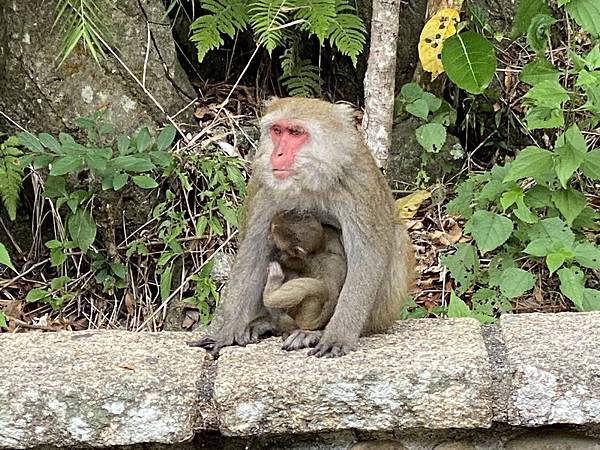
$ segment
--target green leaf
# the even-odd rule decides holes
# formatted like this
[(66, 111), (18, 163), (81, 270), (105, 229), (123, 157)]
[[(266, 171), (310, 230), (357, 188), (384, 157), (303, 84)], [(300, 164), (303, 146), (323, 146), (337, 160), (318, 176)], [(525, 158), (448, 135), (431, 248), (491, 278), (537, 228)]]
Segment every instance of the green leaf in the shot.
[(0, 244), (0, 264), (2, 264), (10, 268), (14, 271), (16, 272), (16, 270), (11, 260), (7, 250), (5, 246), (1, 243)]
[(570, 98), (567, 92), (557, 80), (546, 80), (540, 82), (532, 87), (523, 97), (527, 104), (534, 104), (532, 105), (552, 108), (560, 108), (563, 102), (567, 101)]
[(30, 290), (26, 296), (25, 300), (28, 302), (33, 302), (42, 300), (47, 298), (50, 297), (50, 293), (47, 290), (39, 288), (34, 288)]
[(571, 226), (573, 222), (586, 206), (586, 199), (584, 194), (570, 187), (567, 189), (560, 189), (552, 193), (552, 200), (565, 219), (568, 225)]
[(575, 258), (578, 263), (585, 267), (592, 269), (600, 269), (600, 248), (590, 243), (586, 242), (577, 245), (574, 250)]
[(405, 108), (407, 112), (419, 118), (423, 119), (427, 119), (429, 112), (429, 108), (427, 102), (423, 99), (420, 98), (411, 103), (407, 104)]
[(531, 224), (538, 222), (539, 220), (538, 216), (532, 213), (528, 206), (525, 204), (524, 197), (517, 199), (517, 208), (512, 210), (514, 214), (515, 214), (517, 218), (526, 223)]
[(528, 108), (525, 116), (525, 120), (527, 124), (527, 128), (531, 130), (551, 128), (562, 128), (565, 123), (563, 110), (559, 107), (543, 107), (533, 106), (535, 107)]
[(556, 21), (555, 17), (545, 14), (536, 14), (532, 19), (527, 34), (527, 41), (531, 48), (539, 54), (545, 50), (546, 45), (550, 32), (550, 28)]
[(582, 171), (585, 176), (595, 180), (600, 180), (600, 149), (595, 149), (585, 155), (584, 160), (582, 164)]
[(38, 136), (40, 141), (45, 147), (49, 149), (53, 152), (55, 153), (59, 153), (60, 151), (60, 145), (58, 141), (51, 135), (47, 133), (40, 133)]
[(159, 185), (154, 179), (148, 176), (133, 176), (132, 179), (135, 184), (141, 188), (146, 189), (152, 189), (158, 187)]
[(169, 152), (163, 151), (154, 151), (150, 153), (151, 160), (158, 166), (163, 167), (164, 167), (168, 166), (172, 161), (172, 156)]
[(494, 49), (490, 42), (481, 35), (475, 32), (466, 32), (449, 37), (445, 42), (441, 53), (443, 66), (449, 78), (459, 87), (473, 94), (479, 94), (487, 87), (495, 72), (496, 68), (496, 58)]
[(584, 310), (583, 303), (584, 287), (585, 281), (583, 272), (578, 267), (572, 267), (570, 268), (563, 268), (557, 271), (560, 282), (560, 289), (563, 294), (573, 302), (577, 310), (580, 311)]
[(61, 276), (56, 278), (52, 279), (50, 286), (51, 290), (57, 290), (62, 288), (67, 285), (68, 282), (71, 281), (71, 278), (67, 276)]
[(43, 147), (40, 141), (32, 134), (28, 132), (17, 133), (17, 136), (22, 145), (26, 146), (30, 150), (34, 152), (40, 153), (44, 151)]
[(152, 145), (152, 138), (149, 131), (147, 127), (143, 127), (139, 132), (137, 136), (136, 143), (137, 150), (140, 154), (144, 152)]
[(530, 228), (528, 232), (528, 236), (532, 241), (538, 239), (550, 239), (550, 249), (568, 248), (572, 248), (575, 241), (575, 235), (569, 226), (564, 221), (557, 217), (553, 217), (551, 218), (544, 219)]
[(8, 330), (8, 326), (6, 317), (3, 311), (0, 310), (0, 329), (3, 329)]
[(112, 186), (115, 191), (118, 191), (126, 185), (129, 176), (125, 173), (121, 172), (114, 174), (112, 181)]
[(552, 252), (547, 255), (545, 261), (551, 275), (558, 269), (562, 266), (567, 259), (569, 259), (570, 252), (556, 251), (558, 252)]
[(95, 239), (97, 230), (95, 222), (90, 211), (81, 209), (79, 209), (68, 218), (68, 228), (71, 238), (84, 254), (93, 243)]
[(465, 224), (465, 232), (471, 234), (475, 240), (479, 249), (483, 253), (493, 250), (503, 244), (511, 235), (513, 228), (513, 222), (508, 218), (495, 213), (483, 210), (478, 210), (473, 215)]
[(520, 296), (533, 287), (534, 283), (534, 278), (532, 274), (524, 270), (517, 268), (509, 268), (504, 270), (502, 276), (502, 280), (500, 284), (500, 289), (503, 295), (509, 298), (514, 298)]
[(472, 317), (472, 313), (467, 304), (461, 299), (451, 290), (450, 296), (450, 300), (447, 313), (449, 318), (455, 318)]
[(453, 255), (443, 256), (442, 263), (447, 267), (451, 274), (452, 278), (456, 281), (459, 294), (465, 292), (471, 288), (477, 277), (479, 269), (479, 259), (474, 246), (468, 243), (460, 243), (455, 245), (456, 251)]
[(500, 199), (500, 203), (504, 211), (508, 210), (507, 209), (518, 201), (524, 199), (524, 193), (522, 187), (516, 186), (502, 194)]
[(549, 81), (558, 83), (559, 81), (560, 72), (545, 58), (538, 58), (529, 63), (524, 67), (519, 76), (521, 81), (532, 86), (536, 85), (543, 81)]
[(126, 268), (122, 263), (118, 262), (111, 262), (109, 264), (111, 268), (112, 273), (118, 277), (122, 279), (125, 279), (127, 275)]
[(65, 156), (57, 159), (52, 163), (52, 167), (49, 173), (52, 176), (59, 176), (78, 171), (83, 167), (84, 162), (82, 158), (78, 155), (72, 155), (70, 156)]
[(538, 14), (550, 14), (551, 12), (547, 0), (521, 0), (519, 3), (515, 18), (513, 22), (512, 37), (515, 38), (526, 33), (534, 16)]
[(160, 277), (160, 293), (161, 301), (166, 301), (169, 296), (171, 290), (172, 278), (172, 267), (166, 267), (164, 271)]
[(516, 181), (523, 178), (541, 176), (553, 170), (553, 153), (547, 150), (530, 146), (520, 151), (515, 159), (512, 163), (509, 172), (503, 181)]
[(115, 158), (111, 161), (111, 165), (117, 170), (133, 172), (146, 172), (155, 169), (156, 167), (150, 160), (147, 156), (141, 156), (127, 155)]
[(129, 137), (125, 135), (121, 135), (118, 139), (117, 144), (117, 148), (119, 155), (123, 155), (122, 156), (127, 154), (129, 149), (130, 141)]
[(596, 0), (571, 0), (565, 7), (566, 10), (571, 17), (586, 31), (596, 37), (600, 36), (600, 3)]
[(164, 128), (159, 135), (156, 141), (157, 149), (158, 151), (162, 151), (166, 150), (170, 147), (173, 142), (176, 135), (176, 130), (174, 126), (168, 123)]
[(568, 185), (568, 182), (573, 174), (580, 166), (584, 159), (585, 154), (578, 150), (570, 144), (567, 144), (556, 149), (555, 153), (557, 157), (555, 161), (555, 170), (562, 187), (566, 189)]
[(195, 236), (197, 237), (201, 237), (203, 236), (205, 231), (208, 224), (208, 220), (206, 216), (201, 216), (198, 220), (195, 225)]
[(539, 238), (531, 241), (522, 252), (538, 257), (545, 257), (551, 252), (554, 247), (553, 241), (549, 238)]
[(442, 149), (447, 137), (446, 132), (446, 128), (442, 125), (435, 123), (428, 123), (417, 128), (416, 135), (417, 140), (422, 147), (429, 152), (433, 153), (437, 153)]
[(583, 292), (583, 304), (582, 311), (600, 311), (600, 291), (595, 289), (590, 289), (586, 288)]
[(407, 83), (402, 86), (400, 93), (403, 99), (407, 102), (413, 102), (418, 99), (422, 97), (424, 92), (418, 83)]

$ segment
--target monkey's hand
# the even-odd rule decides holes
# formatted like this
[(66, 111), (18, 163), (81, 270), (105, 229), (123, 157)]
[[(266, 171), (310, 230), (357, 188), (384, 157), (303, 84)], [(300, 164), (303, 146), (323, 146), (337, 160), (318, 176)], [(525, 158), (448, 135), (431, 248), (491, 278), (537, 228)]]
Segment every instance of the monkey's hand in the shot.
[(308, 352), (308, 356), (325, 357), (331, 358), (334, 357), (341, 357), (355, 350), (356, 350), (356, 342), (350, 342), (339, 339), (328, 340), (325, 333), (316, 346)]
[(217, 356), (223, 347), (235, 345), (244, 346), (249, 344), (258, 342), (259, 338), (266, 334), (275, 332), (275, 326), (269, 318), (265, 317), (260, 317), (254, 320), (240, 331), (234, 332), (221, 330), (215, 336), (207, 335), (195, 341), (188, 341), (187, 345), (193, 347), (200, 347), (205, 349), (213, 356)]
[(310, 347), (314, 347), (318, 344), (323, 332), (322, 330), (312, 331), (300, 330), (300, 329), (292, 332), (286, 337), (282, 346), (283, 350), (290, 351), (297, 350)]

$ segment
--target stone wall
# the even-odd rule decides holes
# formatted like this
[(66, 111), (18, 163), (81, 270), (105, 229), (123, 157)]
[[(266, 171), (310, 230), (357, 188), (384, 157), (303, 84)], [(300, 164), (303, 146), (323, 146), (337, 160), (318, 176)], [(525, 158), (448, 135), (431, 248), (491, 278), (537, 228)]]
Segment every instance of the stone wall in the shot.
[(506, 315), (495, 326), (482, 326), (472, 319), (412, 320), (397, 323), (388, 334), (362, 338), (359, 350), (338, 360), (307, 357), (304, 351), (288, 353), (280, 349), (280, 340), (273, 338), (245, 348), (225, 348), (217, 361), (200, 349), (186, 347), (185, 341), (198, 336), (186, 333), (136, 333), (112, 331), (0, 334), (0, 449), (58, 446), (157, 448), (247, 448), (507, 449), (600, 448), (600, 313)]

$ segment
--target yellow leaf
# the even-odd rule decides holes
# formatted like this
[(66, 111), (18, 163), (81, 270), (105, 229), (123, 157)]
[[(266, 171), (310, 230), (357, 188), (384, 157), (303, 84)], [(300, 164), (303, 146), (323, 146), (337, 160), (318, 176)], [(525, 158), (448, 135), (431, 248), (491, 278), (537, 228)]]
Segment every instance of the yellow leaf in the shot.
[(420, 190), (399, 199), (395, 201), (395, 207), (396, 217), (400, 219), (409, 219), (413, 217), (416, 213), (420, 205), (427, 199), (431, 198), (431, 193), (426, 190)]
[(430, 18), (423, 28), (420, 37), (418, 47), (419, 56), (422, 66), (425, 71), (431, 72), (431, 80), (433, 81), (438, 75), (444, 71), (441, 60), (441, 51), (445, 40), (456, 33), (456, 24), (460, 21), (459, 10), (454, 8), (443, 8)]

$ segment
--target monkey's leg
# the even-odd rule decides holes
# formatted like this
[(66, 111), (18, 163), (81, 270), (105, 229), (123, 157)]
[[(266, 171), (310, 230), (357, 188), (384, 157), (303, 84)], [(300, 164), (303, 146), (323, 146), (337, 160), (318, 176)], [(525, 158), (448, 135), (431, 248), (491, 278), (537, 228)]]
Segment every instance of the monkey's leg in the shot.
[(327, 287), (320, 279), (304, 277), (306, 278), (296, 278), (283, 283), (280, 287), (264, 297), (264, 305), (270, 308), (290, 308), (297, 305), (309, 296), (327, 299), (328, 293)]

